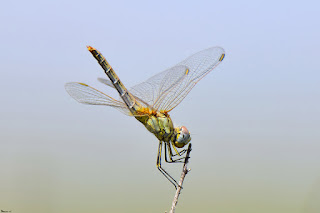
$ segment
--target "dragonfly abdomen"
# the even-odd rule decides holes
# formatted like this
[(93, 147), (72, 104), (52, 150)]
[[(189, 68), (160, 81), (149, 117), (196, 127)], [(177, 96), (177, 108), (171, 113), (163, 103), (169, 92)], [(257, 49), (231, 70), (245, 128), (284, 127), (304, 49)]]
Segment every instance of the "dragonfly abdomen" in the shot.
[(133, 115), (137, 110), (137, 109), (141, 107), (136, 101), (135, 99), (129, 91), (128, 93), (128, 91), (110, 65), (105, 58), (99, 51), (94, 48), (90, 46), (87, 47), (87, 48), (98, 62), (103, 69), (118, 92), (120, 96), (125, 103)]

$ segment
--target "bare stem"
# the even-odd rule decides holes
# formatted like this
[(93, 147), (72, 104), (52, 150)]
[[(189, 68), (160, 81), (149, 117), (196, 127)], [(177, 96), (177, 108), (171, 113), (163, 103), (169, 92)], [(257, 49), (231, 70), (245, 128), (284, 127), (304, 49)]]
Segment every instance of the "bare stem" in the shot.
[(177, 187), (177, 189), (173, 200), (172, 205), (170, 212), (170, 213), (174, 213), (175, 211), (176, 206), (178, 202), (178, 200), (182, 187), (184, 179), (186, 175), (189, 171), (187, 167), (188, 162), (190, 157), (189, 156), (192, 149), (191, 148), (191, 142), (188, 147), (184, 164), (180, 179), (179, 184)]

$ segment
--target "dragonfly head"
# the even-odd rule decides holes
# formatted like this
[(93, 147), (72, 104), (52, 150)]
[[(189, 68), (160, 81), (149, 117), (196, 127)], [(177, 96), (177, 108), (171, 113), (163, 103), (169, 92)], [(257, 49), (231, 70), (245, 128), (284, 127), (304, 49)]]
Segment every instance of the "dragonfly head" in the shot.
[(190, 132), (188, 130), (185, 126), (183, 126), (175, 128), (176, 132), (175, 138), (174, 139), (174, 143), (176, 147), (181, 148), (188, 144), (191, 140)]

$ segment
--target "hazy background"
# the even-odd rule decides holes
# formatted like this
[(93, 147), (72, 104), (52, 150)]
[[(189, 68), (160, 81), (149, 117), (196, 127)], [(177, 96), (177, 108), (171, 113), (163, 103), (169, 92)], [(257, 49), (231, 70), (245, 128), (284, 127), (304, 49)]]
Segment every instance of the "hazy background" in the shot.
[[(320, 86), (319, 82), (320, 16), (320, 4), (316, 1), (196, 1), (192, 3), (184, 1), (60, 1), (2, 1), (0, 5), (0, 39), (1, 43), (0, 62), (1, 81), (0, 88), (0, 210), (10, 210), (14, 213), (127, 212), (163, 212), (170, 209), (174, 189), (156, 168), (157, 140), (136, 120), (108, 107), (80, 105), (65, 92), (64, 83), (72, 81), (85, 82), (108, 93), (112, 91), (95, 80), (105, 75), (95, 60), (87, 50), (85, 45), (91, 45), (102, 52), (128, 88), (179, 62), (191, 54), (211, 46), (222, 46), (226, 52), (226, 57), (219, 67), (203, 79), (177, 108), (170, 113), (175, 124), (187, 126), (192, 134), (191, 172), (186, 178), (176, 212), (255, 213), (320, 213)], [(180, 176), (181, 168), (167, 167), (176, 177)]]

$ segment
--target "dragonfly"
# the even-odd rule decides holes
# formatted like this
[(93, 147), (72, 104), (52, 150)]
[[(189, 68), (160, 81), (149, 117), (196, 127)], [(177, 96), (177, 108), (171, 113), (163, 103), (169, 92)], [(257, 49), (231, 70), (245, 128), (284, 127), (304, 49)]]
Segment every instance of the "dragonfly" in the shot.
[(177, 182), (161, 165), (162, 154), (164, 148), (164, 158), (166, 163), (174, 163), (183, 162), (184, 156), (187, 150), (185, 147), (191, 140), (191, 134), (185, 126), (174, 126), (171, 118), (169, 112), (181, 103), (181, 102), (198, 82), (218, 65), (225, 58), (225, 52), (223, 48), (219, 47), (212, 47), (201, 51), (191, 56), (174, 66), (149, 78), (145, 81), (132, 87), (128, 90), (124, 85), (103, 55), (96, 49), (88, 45), (87, 48), (102, 68), (109, 79), (98, 78), (98, 81), (116, 90), (119, 94), (120, 98), (116, 99), (84, 83), (76, 82), (70, 82), (65, 84), (65, 88), (69, 95), (77, 101), (84, 104), (95, 105), (103, 105), (115, 108), (127, 115), (132, 116), (144, 125), (159, 141), (156, 165), (159, 171), (173, 184), (176, 189), (179, 186)]

